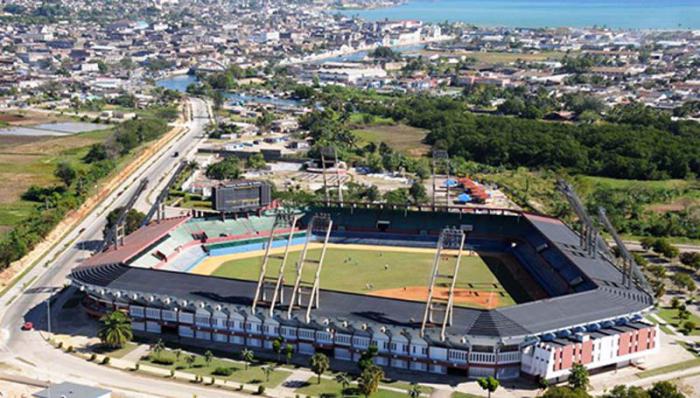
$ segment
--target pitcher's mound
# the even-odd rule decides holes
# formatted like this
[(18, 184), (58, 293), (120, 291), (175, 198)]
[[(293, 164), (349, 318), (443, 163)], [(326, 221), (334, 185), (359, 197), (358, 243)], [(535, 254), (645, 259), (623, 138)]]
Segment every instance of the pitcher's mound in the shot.
[[(454, 297), (454, 304), (460, 306), (475, 307), (489, 309), (499, 308), (499, 292), (479, 291), (460, 288), (455, 288)], [(403, 288), (396, 288), (373, 291), (368, 293), (370, 295), (389, 298), (410, 300), (415, 301), (426, 301), (428, 296), (428, 287), (424, 286), (410, 286)], [(434, 296), (447, 301), (449, 289), (444, 287), (436, 287), (434, 291)]]

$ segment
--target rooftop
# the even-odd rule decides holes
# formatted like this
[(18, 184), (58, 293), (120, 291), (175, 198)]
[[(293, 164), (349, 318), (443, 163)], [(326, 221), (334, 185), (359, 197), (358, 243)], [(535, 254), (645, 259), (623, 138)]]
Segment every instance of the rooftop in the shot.
[[(644, 311), (654, 304), (652, 297), (638, 287), (627, 288), (619, 283), (622, 275), (617, 268), (600, 256), (594, 258), (578, 252), (578, 236), (562, 222), (554, 218), (522, 213), (520, 218), (539, 231), (549, 246), (561, 253), (591, 281), (586, 288), (571, 293), (494, 310), (484, 310), (456, 307), (454, 311), (454, 324), (448, 331), (454, 335), (468, 335), (505, 338), (531, 335), (628, 316)], [(248, 311), (255, 291), (256, 282), (160, 270), (131, 267), (123, 264), (105, 264), (103, 260), (117, 258), (98, 255), (100, 261), (92, 259), (91, 264), (103, 263), (103, 266), (84, 266), (74, 270), (70, 277), (75, 281), (101, 291), (123, 292), (124, 296), (151, 297), (147, 305), (177, 306), (184, 311), (182, 303), (220, 304), (233, 311)], [(311, 312), (316, 321), (342, 319), (358, 324), (373, 324), (400, 327), (409, 329), (419, 327), (425, 307), (424, 303), (327, 290), (320, 291), (321, 306)], [(138, 232), (141, 237), (149, 236), (152, 241), (157, 235), (149, 232), (152, 228), (162, 232), (162, 226), (151, 225)], [(284, 321), (287, 317), (281, 312), (275, 316)], [(296, 317), (303, 320), (303, 313), (294, 311)], [(356, 209), (353, 218), (360, 218), (360, 210)], [(444, 213), (439, 217), (452, 217), (453, 213)], [(159, 302), (158, 297), (172, 299)]]

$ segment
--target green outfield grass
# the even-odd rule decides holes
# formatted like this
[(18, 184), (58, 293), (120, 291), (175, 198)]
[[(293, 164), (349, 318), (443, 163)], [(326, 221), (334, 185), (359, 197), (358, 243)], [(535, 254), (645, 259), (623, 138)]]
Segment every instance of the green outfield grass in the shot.
[[(321, 276), (321, 287), (325, 289), (358, 293), (367, 293), (379, 290), (428, 285), (434, 255), (429, 253), (393, 252), (330, 248), (327, 251)], [(463, 256), (461, 263), (457, 287), (465, 289), (503, 293), (499, 298), (499, 306), (507, 306), (516, 303), (484, 261), (479, 256)], [(257, 280), (262, 259), (261, 257), (229, 261), (214, 271), (215, 276), (249, 280)], [(296, 274), (295, 265), (299, 258), (300, 251), (290, 253), (284, 276), (285, 284), (293, 284)], [(302, 280), (311, 281), (316, 269), (316, 264), (306, 264)], [(267, 275), (277, 277), (280, 260), (271, 259)], [(454, 259), (440, 260), (442, 273), (447, 271)], [(310, 250), (306, 258), (314, 260), (319, 258), (321, 249)], [(479, 307), (478, 303), (470, 305), (460, 304), (466, 306)]]

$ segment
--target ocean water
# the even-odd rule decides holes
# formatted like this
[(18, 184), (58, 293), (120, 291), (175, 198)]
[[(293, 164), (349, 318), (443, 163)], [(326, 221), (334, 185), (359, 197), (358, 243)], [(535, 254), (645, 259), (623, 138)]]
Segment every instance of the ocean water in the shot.
[(356, 15), (369, 20), (378, 20), (417, 19), (427, 22), (460, 21), (482, 26), (529, 27), (581, 27), (602, 26), (623, 29), (700, 29), (700, 0), (409, 0), (408, 3), (395, 7), (365, 10), (344, 10), (339, 12), (348, 15)]

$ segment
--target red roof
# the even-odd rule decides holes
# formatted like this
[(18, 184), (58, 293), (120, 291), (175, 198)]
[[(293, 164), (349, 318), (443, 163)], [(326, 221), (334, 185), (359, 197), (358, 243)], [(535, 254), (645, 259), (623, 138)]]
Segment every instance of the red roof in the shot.
[(178, 217), (161, 220), (160, 222), (153, 222), (137, 230), (124, 238), (124, 244), (117, 247), (111, 246), (106, 250), (96, 254), (84, 261), (81, 265), (87, 266), (125, 263), (151, 245), (161, 239), (190, 218), (189, 216)]

